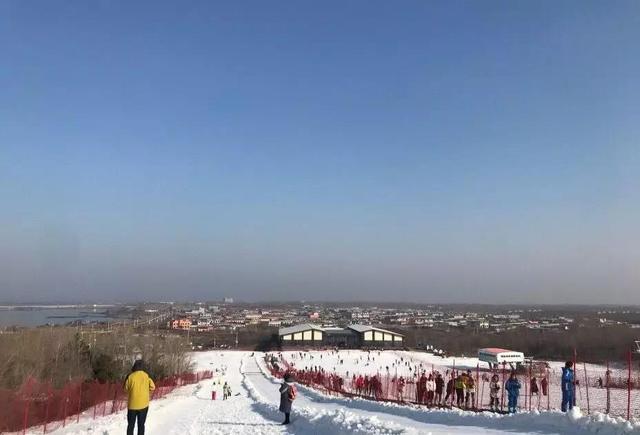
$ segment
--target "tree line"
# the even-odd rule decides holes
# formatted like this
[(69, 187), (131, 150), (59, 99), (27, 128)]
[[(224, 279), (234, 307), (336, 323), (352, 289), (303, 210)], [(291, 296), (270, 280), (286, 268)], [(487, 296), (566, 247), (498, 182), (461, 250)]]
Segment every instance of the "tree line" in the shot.
[(123, 380), (129, 372), (136, 355), (140, 355), (145, 361), (146, 368), (152, 377), (159, 379), (164, 377), (189, 371), (191, 367), (188, 353), (191, 349), (188, 342), (184, 337), (160, 331), (145, 331), (127, 327), (114, 330), (90, 329), (83, 327), (44, 327), (6, 332), (0, 334), (0, 388), (16, 389), (28, 378), (34, 378), (43, 382), (51, 382), (54, 387), (59, 387), (72, 380), (94, 380), (102, 382)]
[(536, 359), (557, 360), (568, 360), (573, 358), (574, 348), (580, 361), (599, 363), (624, 361), (629, 350), (633, 348), (635, 340), (640, 339), (640, 330), (620, 325), (607, 327), (589, 326), (573, 327), (568, 330), (541, 330), (521, 328), (498, 332), (469, 328), (438, 329), (434, 328), (411, 328), (400, 331), (406, 335), (406, 344), (411, 347), (422, 347), (429, 345), (453, 355), (475, 355), (480, 348), (496, 347), (519, 351)]

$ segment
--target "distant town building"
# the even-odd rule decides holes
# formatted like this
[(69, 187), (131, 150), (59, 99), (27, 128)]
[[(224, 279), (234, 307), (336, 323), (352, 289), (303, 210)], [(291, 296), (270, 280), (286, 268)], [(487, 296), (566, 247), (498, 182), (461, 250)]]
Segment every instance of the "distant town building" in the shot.
[(188, 330), (191, 328), (192, 322), (190, 319), (185, 318), (183, 319), (174, 319), (171, 323), (171, 328), (173, 329), (177, 329)]

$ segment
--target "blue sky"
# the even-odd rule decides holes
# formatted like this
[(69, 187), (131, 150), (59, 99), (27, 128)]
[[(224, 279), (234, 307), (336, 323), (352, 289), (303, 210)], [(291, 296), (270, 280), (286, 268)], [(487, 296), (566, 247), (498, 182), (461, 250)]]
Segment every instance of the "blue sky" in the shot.
[(216, 299), (229, 294), (243, 300), (396, 300), (422, 302), (639, 303), (640, 219), (640, 3), (633, 1), (447, 2), (228, 2), (4, 1), (0, 3), (0, 269), (0, 300), (63, 300)]

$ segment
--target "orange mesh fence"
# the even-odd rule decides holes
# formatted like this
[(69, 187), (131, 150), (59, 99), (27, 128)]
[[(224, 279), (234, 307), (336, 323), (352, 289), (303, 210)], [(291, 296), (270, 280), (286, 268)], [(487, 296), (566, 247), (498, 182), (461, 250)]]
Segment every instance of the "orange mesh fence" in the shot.
[[(497, 411), (507, 412), (509, 394), (504, 388), (512, 370), (507, 366), (492, 370), (478, 366), (474, 368), (466, 367), (458, 370), (454, 367), (434, 367), (423, 371), (424, 375), (415, 371), (410, 375), (399, 375), (388, 373), (351, 374), (348, 378), (318, 367), (308, 370), (298, 370), (281, 356), (267, 360), (267, 365), (273, 376), (282, 377), (288, 372), (295, 373), (296, 382), (328, 393), (374, 400), (416, 404), (431, 407), (456, 407), (477, 411), (491, 410), (490, 381), (495, 374), (498, 378)], [(626, 363), (608, 366), (588, 364), (577, 361), (574, 368), (573, 404), (580, 407), (584, 413), (600, 412), (627, 419), (640, 417), (640, 355), (629, 353)], [(515, 373), (520, 385), (516, 407), (518, 411), (549, 410), (560, 410), (563, 396), (561, 377), (563, 368), (558, 364), (532, 363), (520, 367)], [(455, 379), (464, 372), (474, 379), (463, 389), (456, 389)], [(442, 380), (439, 385), (429, 382), (429, 375), (434, 382), (439, 373)]]
[[(19, 390), (12, 390), (0, 389), (0, 402), (4, 404), (0, 409), (0, 433), (9, 432), (25, 432), (27, 428), (35, 426), (42, 426), (42, 432), (46, 433), (60, 427), (79, 420), (80, 414), (84, 412), (92, 418), (114, 413), (125, 409), (127, 405), (127, 398), (122, 383), (100, 383), (93, 381), (76, 381), (70, 382), (61, 388), (53, 388), (50, 383), (38, 381), (34, 379), (28, 379)], [(151, 400), (163, 397), (178, 387), (196, 383), (202, 380), (212, 378), (213, 374), (209, 371), (194, 373), (189, 373), (164, 379), (158, 380)]]

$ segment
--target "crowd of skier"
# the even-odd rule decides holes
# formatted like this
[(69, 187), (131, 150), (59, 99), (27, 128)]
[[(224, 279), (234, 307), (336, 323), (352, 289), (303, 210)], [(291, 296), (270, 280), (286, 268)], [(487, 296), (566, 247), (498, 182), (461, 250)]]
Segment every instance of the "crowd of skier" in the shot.
[[(423, 372), (416, 383), (416, 395), (415, 402), (429, 406), (445, 406), (455, 396), (456, 407), (468, 409), (477, 409), (475, 400), (476, 384), (471, 369), (457, 375), (452, 371), (450, 378), (446, 385), (446, 397), (442, 398), (445, 385), (443, 376), (438, 372), (427, 374)], [(289, 368), (283, 376), (283, 381), (279, 389), (280, 403), (279, 409), (285, 416), (284, 425), (290, 424), (290, 418), (293, 402), (296, 397), (295, 381), (306, 384), (326, 385), (327, 380), (334, 391), (345, 393), (343, 378), (333, 373), (329, 374), (322, 368), (315, 366), (310, 369), (306, 368), (299, 371)], [(382, 394), (382, 384), (377, 374), (370, 377), (354, 374), (351, 381), (353, 390), (359, 395), (379, 399)], [(564, 413), (575, 405), (575, 380), (572, 361), (568, 361), (563, 369), (561, 378), (562, 394), (561, 408)], [(522, 385), (514, 370), (504, 384), (507, 400), (507, 413), (516, 413)], [(493, 374), (489, 382), (490, 396), (490, 410), (494, 412), (500, 411), (501, 384), (499, 374)], [(403, 394), (406, 380), (402, 376), (393, 378), (398, 401), (404, 401)], [(539, 390), (535, 376), (531, 381), (530, 395), (539, 395)], [(543, 377), (541, 384), (543, 395), (548, 395), (548, 381)], [(272, 366), (279, 370), (277, 358), (272, 357), (271, 362)]]
[[(339, 375), (336, 371), (330, 372), (320, 365), (305, 365), (301, 368), (296, 368), (297, 361), (303, 364), (315, 362), (313, 355), (303, 352), (290, 354), (293, 363), (286, 362), (281, 354), (278, 359), (272, 355), (271, 364), (279, 370), (286, 371), (291, 378), (295, 375), (296, 382), (321, 388), (346, 395), (354, 395), (377, 400), (391, 400), (399, 402), (410, 402), (431, 407), (456, 407), (462, 409), (477, 410), (483, 408), (477, 396), (479, 381), (488, 384), (489, 402), (489, 410), (497, 412), (504, 411), (511, 413), (517, 412), (519, 400), (522, 394), (523, 386), (515, 371), (510, 372), (506, 380), (502, 380), (503, 374), (498, 372), (481, 372), (446, 370), (445, 374), (433, 369), (428, 370), (420, 364), (413, 364), (401, 357), (392, 362), (391, 366), (380, 367), (385, 374), (350, 374), (348, 370), (344, 375)], [(561, 382), (562, 392), (562, 411), (570, 410), (575, 403), (575, 383), (572, 364), (569, 360), (563, 369)], [(549, 381), (545, 374), (540, 380), (536, 376), (530, 377), (527, 394), (531, 397), (549, 395)], [(375, 364), (376, 353), (369, 352), (366, 356), (361, 355), (353, 362), (358, 365)], [(336, 365), (343, 365), (344, 361), (335, 350)], [(399, 367), (410, 372), (410, 376), (397, 375)], [(319, 361), (323, 358), (321, 354), (315, 356)], [(331, 356), (333, 352), (324, 356)]]

